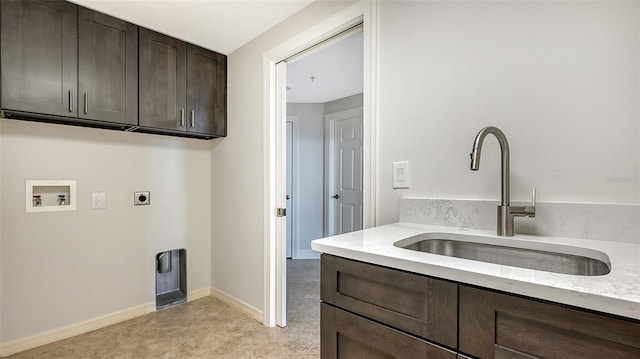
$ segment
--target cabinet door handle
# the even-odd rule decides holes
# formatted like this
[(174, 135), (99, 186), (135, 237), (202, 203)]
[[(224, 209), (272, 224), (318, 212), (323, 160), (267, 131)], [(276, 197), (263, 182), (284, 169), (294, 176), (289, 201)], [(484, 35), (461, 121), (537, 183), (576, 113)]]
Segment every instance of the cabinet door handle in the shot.
[(180, 127), (184, 127), (185, 125), (185, 110), (183, 107), (180, 111)]
[(86, 92), (84, 94), (84, 114), (86, 115), (88, 112), (88, 96)]
[(69, 108), (68, 106), (69, 112), (73, 112), (73, 103), (72, 94), (72, 90), (69, 90), (68, 92), (69, 104)]
[(195, 112), (193, 109), (191, 112), (190, 121), (190, 125), (192, 128), (195, 127)]

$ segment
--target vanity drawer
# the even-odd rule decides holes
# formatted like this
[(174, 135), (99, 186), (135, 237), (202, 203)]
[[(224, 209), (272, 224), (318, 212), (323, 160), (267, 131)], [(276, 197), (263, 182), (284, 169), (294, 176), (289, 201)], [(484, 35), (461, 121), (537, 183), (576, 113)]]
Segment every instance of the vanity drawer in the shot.
[(409, 333), (441, 344), (451, 348), (457, 348), (457, 306), (458, 288), (457, 284), (411, 273), (324, 254), (321, 259), (321, 299), (325, 302), (383, 323)]
[(460, 285), (460, 337), (459, 350), (478, 358), (514, 358), (530, 359), (534, 358), (591, 359), (619, 359), (640, 358), (640, 322), (622, 319), (501, 293)]
[(321, 359), (342, 359), (358, 358), (377, 359), (400, 358), (447, 359), (456, 359), (456, 352), (446, 349), (378, 323), (329, 305), (322, 302), (321, 307)]

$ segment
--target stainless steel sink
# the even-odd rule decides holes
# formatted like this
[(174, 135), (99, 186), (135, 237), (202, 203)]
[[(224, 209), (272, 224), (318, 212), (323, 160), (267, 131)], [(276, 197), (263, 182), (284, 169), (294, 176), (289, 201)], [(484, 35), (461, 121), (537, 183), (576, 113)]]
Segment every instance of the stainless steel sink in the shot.
[[(447, 233), (425, 233), (393, 243), (396, 247), (433, 254), (530, 269), (557, 273), (587, 276), (596, 276), (608, 274), (610, 270), (610, 260), (605, 253), (590, 249), (511, 239), (497, 238)], [(504, 246), (495, 242), (506, 242)]]

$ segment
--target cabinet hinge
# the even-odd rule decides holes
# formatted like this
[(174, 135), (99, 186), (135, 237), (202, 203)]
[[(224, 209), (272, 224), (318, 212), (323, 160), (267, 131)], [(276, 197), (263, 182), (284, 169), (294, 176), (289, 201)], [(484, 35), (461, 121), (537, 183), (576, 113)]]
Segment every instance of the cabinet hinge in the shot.
[(286, 208), (277, 208), (277, 217), (285, 217), (286, 215)]

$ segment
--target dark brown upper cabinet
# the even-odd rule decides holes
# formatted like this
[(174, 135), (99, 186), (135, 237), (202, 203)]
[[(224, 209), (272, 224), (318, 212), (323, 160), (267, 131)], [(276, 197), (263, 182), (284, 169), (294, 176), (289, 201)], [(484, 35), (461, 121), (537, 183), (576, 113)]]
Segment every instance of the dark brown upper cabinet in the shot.
[(138, 125), (138, 26), (85, 8), (79, 7), (79, 92), (78, 117), (86, 119)]
[(155, 133), (208, 139), (226, 135), (226, 84), (227, 60), (226, 56), (76, 5), (63, 0), (0, 0), (1, 83), (0, 104), (4, 117), (11, 118)]
[(140, 44), (139, 48), (140, 58), (139, 94), (140, 126), (162, 129), (185, 131), (187, 118), (186, 109), (186, 43), (177, 39), (140, 27)]
[(70, 119), (62, 119), (57, 122), (84, 123), (106, 122), (121, 125), (137, 125), (137, 65), (137, 26), (85, 8), (60, 0), (1, 1), (2, 19), (2, 109), (27, 113), (18, 116), (52, 117), (61, 116)]
[(146, 29), (140, 28), (140, 126), (144, 128), (161, 129), (186, 133), (210, 135), (216, 137), (226, 135), (226, 56), (216, 53)]
[(51, 0), (1, 0), (1, 18), (2, 108), (18, 111), (61, 116), (77, 116), (77, 38), (77, 6), (68, 2)]
[(226, 56), (192, 45), (187, 45), (187, 106), (189, 117), (188, 131), (193, 132), (211, 134), (218, 136), (226, 136), (226, 78), (227, 60)]

